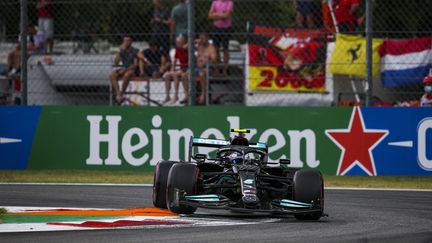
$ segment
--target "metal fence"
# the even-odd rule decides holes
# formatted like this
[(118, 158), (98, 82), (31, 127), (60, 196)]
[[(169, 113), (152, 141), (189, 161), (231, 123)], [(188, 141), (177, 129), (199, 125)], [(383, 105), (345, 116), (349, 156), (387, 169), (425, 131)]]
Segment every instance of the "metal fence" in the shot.
[[(431, 48), (427, 42), (432, 36), (431, 0), (416, 1), (402, 0), (365, 0), (361, 1), (325, 0), (235, 0), (231, 1), (189, 0), (183, 4), (178, 0), (40, 0), (2, 0), (0, 7), (0, 104), (53, 105), (78, 105), (91, 104), (171, 106), (189, 105), (245, 105), (249, 106), (278, 105), (290, 106), (381, 105), (416, 105), (423, 93), (422, 76), (426, 76), (432, 63)], [(42, 35), (44, 48), (28, 45), (27, 74), (19, 74), (21, 54), (19, 36), (27, 31), (32, 38), (27, 38), (30, 45)], [(140, 56), (126, 68), (125, 63), (116, 63), (116, 52), (126, 57), (130, 50), (122, 45), (126, 36), (133, 38), (132, 46), (139, 50)], [(197, 54), (191, 62), (188, 69), (172, 61), (183, 51)], [(187, 11), (192, 9), (195, 30), (192, 34), (187, 26)], [(185, 37), (194, 36), (197, 40), (188, 41), (176, 49), (176, 41), (179, 34)], [(30, 28), (20, 33), (20, 19), (37, 26), (36, 31)], [(220, 47), (213, 55), (206, 42), (206, 35), (211, 43)], [(232, 15), (223, 16), (231, 7), (228, 2), (233, 2)], [(373, 62), (367, 62), (368, 44)], [(26, 4), (28, 14), (19, 19), (24, 10)], [(379, 73), (372, 72), (376, 65)], [(131, 81), (125, 86), (124, 79)], [(228, 48), (224, 51), (225, 41)]]

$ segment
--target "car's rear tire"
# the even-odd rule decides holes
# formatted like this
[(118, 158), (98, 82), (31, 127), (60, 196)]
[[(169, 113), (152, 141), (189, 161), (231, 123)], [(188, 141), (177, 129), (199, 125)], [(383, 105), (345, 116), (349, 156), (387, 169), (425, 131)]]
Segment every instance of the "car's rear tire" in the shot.
[(191, 206), (182, 204), (175, 205), (174, 201), (175, 199), (175, 189), (183, 191), (188, 195), (196, 195), (197, 191), (197, 182), (199, 174), (199, 168), (195, 164), (189, 163), (176, 163), (171, 169), (168, 176), (166, 203), (169, 210), (172, 212), (180, 214), (192, 214), (196, 211), (196, 207)]
[(155, 169), (153, 185), (153, 196), (152, 194), (153, 201), (153, 205), (156, 207), (165, 209), (167, 208), (166, 201), (166, 195), (167, 185), (168, 175), (171, 168), (176, 162), (170, 161), (161, 161), (156, 165)]
[(301, 214), (296, 214), (295, 218), (299, 220), (317, 220), (321, 218), (323, 214), (324, 204), (324, 185), (322, 175), (319, 171), (311, 170), (298, 170), (294, 175), (293, 182), (294, 180), (294, 200), (301, 202), (308, 203), (315, 202), (320, 204), (321, 211), (317, 212)]

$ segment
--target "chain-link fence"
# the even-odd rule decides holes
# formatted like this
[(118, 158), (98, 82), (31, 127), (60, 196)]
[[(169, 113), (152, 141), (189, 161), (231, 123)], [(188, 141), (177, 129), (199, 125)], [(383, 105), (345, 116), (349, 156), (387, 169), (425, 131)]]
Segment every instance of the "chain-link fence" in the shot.
[[(26, 100), (29, 105), (98, 104), (144, 105), (161, 106), (190, 104), (197, 105), (285, 105), (322, 106), (364, 104), (368, 102), (373, 105), (417, 104), (423, 93), (422, 79), (429, 73), (432, 61), (432, 35), (431, 0), (414, 1), (402, 0), (220, 0), (190, 0), (28, 0), (29, 44), (28, 73), (23, 84), (19, 73), (21, 53), (19, 46), (21, 1), (5, 0), (0, 3), (0, 63), (0, 102), (7, 104), (20, 103), (22, 86), (27, 86)], [(367, 78), (367, 36), (373, 37), (371, 53), (373, 57), (372, 78)], [(188, 11), (194, 8), (195, 40), (188, 40)], [(366, 34), (366, 1), (374, 5), (370, 10), (373, 16), (372, 33)], [(188, 49), (194, 50), (196, 61), (188, 65)]]

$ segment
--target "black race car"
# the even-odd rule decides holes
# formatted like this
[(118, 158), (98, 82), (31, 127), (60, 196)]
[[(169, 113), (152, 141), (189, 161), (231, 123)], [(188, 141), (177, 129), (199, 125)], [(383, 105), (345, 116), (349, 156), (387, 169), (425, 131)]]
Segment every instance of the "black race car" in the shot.
[[(167, 208), (174, 213), (185, 214), (193, 214), (197, 208), (227, 209), (236, 212), (263, 212), (279, 214), (291, 214), (300, 220), (317, 220), (324, 216), (324, 201), (323, 178), (320, 171), (289, 168), (290, 161), (282, 159), (278, 162), (268, 162), (268, 145), (264, 143), (251, 143), (243, 136), (250, 130), (240, 129), (230, 130), (239, 134), (232, 139), (224, 140), (197, 138), (191, 138), (189, 146), (189, 161), (162, 161), (158, 163), (155, 169), (153, 189), (153, 204), (159, 208)], [(211, 157), (205, 154), (195, 153), (196, 147), (203, 147), (218, 148)]]

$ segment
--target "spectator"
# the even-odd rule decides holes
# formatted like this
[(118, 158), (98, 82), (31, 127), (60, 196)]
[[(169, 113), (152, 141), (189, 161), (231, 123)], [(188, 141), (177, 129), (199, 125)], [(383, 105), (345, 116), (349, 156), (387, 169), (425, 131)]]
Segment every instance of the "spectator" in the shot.
[[(306, 27), (310, 29), (315, 28), (315, 22), (314, 24), (315, 15), (319, 7), (318, 6), (319, 2), (316, 0), (294, 0), (294, 4), (296, 11), (296, 24), (298, 28), (304, 28)], [(306, 21), (306, 25), (304, 24)]]
[(54, 9), (53, 0), (37, 0), (36, 7), (38, 11), (38, 26), (39, 28), (44, 34), (47, 39), (48, 45), (48, 53), (52, 53), (54, 44), (53, 38), (54, 32)]
[(201, 90), (201, 95), (198, 97), (197, 102), (199, 104), (204, 104), (206, 99), (207, 90), (206, 89), (206, 80), (207, 74), (206, 72), (208, 64), (215, 64), (218, 62), (217, 57), (217, 50), (213, 45), (209, 43), (208, 37), (205, 33), (201, 33), (197, 42), (197, 53), (198, 51), (197, 60), (197, 68), (195, 71), (199, 78), (199, 82)]
[(160, 78), (165, 71), (169, 69), (169, 63), (167, 59), (166, 54), (161, 51), (158, 42), (151, 42), (149, 48), (138, 54), (139, 61), (139, 66), (141, 75), (144, 75), (148, 77), (155, 78)]
[(32, 24), (31, 23), (28, 27), (28, 52), (31, 54), (46, 54), (47, 50), (47, 40), (43, 32), (37, 28)]
[[(38, 30), (33, 24), (29, 24), (28, 28), (27, 47), (29, 54), (46, 54), (46, 39), (42, 31)], [(5, 74), (10, 75), (16, 74), (20, 72), (21, 64), (21, 47), (19, 41), (14, 48), (8, 53), (7, 60), (7, 66)]]
[(170, 20), (169, 22), (170, 14), (170, 10), (164, 7), (161, 0), (153, 0), (154, 8), (153, 15), (151, 20), (152, 32), (152, 41), (158, 42), (162, 49), (165, 53), (169, 53), (170, 47), (169, 37), (170, 25)]
[[(114, 90), (116, 94), (116, 101), (119, 103), (123, 102), (124, 99), (123, 94), (128, 86), (129, 82), (133, 76), (139, 76), (138, 61), (137, 57), (139, 50), (132, 46), (133, 41), (130, 36), (125, 36), (122, 43), (119, 48), (119, 51), (115, 54), (114, 65), (117, 66), (121, 63), (120, 67), (112, 72), (110, 76), (111, 83)], [(118, 80), (123, 77), (123, 82), (121, 90), (118, 84)]]
[(339, 32), (342, 33), (350, 33), (355, 34), (352, 32), (354, 32), (358, 29), (357, 16), (359, 9), (360, 1), (362, 0), (338, 0), (336, 4), (335, 5), (334, 11), (337, 24)]
[(21, 63), (21, 53), (20, 44), (18, 43), (12, 51), (10, 51), (7, 57), (7, 63), (6, 76), (10, 76), (12, 75), (19, 74), (20, 73)]
[(213, 0), (208, 16), (209, 19), (213, 20), (213, 43), (218, 55), (217, 59), (220, 60), (219, 53), (220, 46), (223, 48), (223, 62), (224, 64), (223, 73), (226, 77), (227, 73), (227, 66), (229, 62), (229, 41), (231, 37), (232, 31), (232, 15), (234, 8), (234, 4), (232, 0)]
[(420, 106), (425, 107), (432, 107), (432, 76), (426, 76), (423, 81), (424, 89), (425, 93), (424, 94), (421, 98), (420, 102)]
[[(166, 73), (164, 76), (165, 80), (166, 92), (166, 97), (164, 103), (168, 103), (175, 104), (178, 100), (179, 80), (181, 79), (182, 81), (185, 97), (180, 103), (183, 104), (187, 104), (188, 100), (188, 77), (187, 73), (188, 65), (188, 54), (187, 43), (185, 37), (179, 36), (176, 40), (176, 47), (175, 52), (174, 59), (171, 66), (171, 71)], [(174, 97), (170, 100), (171, 79), (174, 83)], [(177, 66), (177, 61), (179, 62), (179, 66)]]
[(186, 37), (188, 32), (188, 17), (187, 19), (188, 12), (186, 3), (186, 0), (177, 0), (180, 2), (175, 6), (174, 6), (171, 12), (171, 16), (170, 20), (171, 26), (170, 43), (173, 43), (174, 39), (174, 33), (176, 38), (181, 35), (185, 37), (187, 39)]

